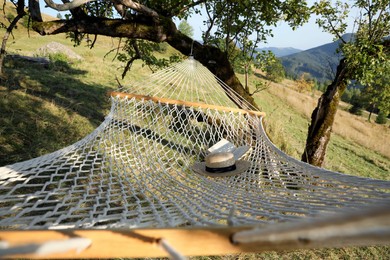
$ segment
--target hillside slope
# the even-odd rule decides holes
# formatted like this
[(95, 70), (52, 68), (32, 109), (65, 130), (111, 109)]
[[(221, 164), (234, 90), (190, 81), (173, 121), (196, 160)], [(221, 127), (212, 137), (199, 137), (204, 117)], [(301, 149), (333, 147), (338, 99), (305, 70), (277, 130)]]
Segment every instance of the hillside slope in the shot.
[[(286, 56), (280, 58), (284, 67), (286, 71), (287, 75), (291, 76), (294, 78), (300, 77), (299, 76), (304, 73), (308, 73), (319, 82), (324, 82), (333, 78), (337, 66), (340, 59), (341, 59), (341, 55), (337, 53), (337, 50), (341, 41), (337, 39), (337, 41), (319, 46), (314, 48)], [(353, 34), (347, 34), (343, 36), (345, 41), (349, 41)]]
[[(330, 142), (327, 151), (324, 167), (331, 170), (353, 175), (390, 180), (390, 152), (388, 148), (390, 145), (390, 129), (386, 126), (370, 123), (365, 118), (355, 116), (340, 109), (337, 113)], [(294, 82), (286, 80), (280, 84), (273, 84), (271, 88), (256, 95), (256, 101), (267, 113), (266, 121), (268, 128), (267, 128), (273, 142), (284, 151), (293, 157), (299, 160), (304, 149), (307, 133), (307, 128), (310, 121), (310, 116), (317, 103), (318, 95), (313, 95), (309, 93), (299, 93), (294, 90)]]

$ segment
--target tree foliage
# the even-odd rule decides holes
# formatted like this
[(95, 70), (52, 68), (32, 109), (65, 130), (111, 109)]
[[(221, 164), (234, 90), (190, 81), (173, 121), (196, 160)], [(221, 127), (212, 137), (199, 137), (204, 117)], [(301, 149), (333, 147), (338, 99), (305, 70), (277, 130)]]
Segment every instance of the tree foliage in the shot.
[(314, 85), (314, 81), (311, 79), (309, 74), (308, 73), (304, 73), (296, 80), (298, 91), (299, 92), (301, 93), (306, 92), (311, 92), (313, 89)]
[(387, 122), (387, 114), (385, 112), (381, 111), (378, 114), (377, 118), (376, 118), (375, 122), (379, 124), (386, 124)]
[(280, 59), (276, 58), (275, 59), (275, 60), (268, 65), (265, 69), (266, 75), (268, 79), (274, 82), (278, 83), (282, 81), (286, 76), (285, 77), (286, 73), (285, 70)]
[(357, 0), (355, 6), (361, 9), (360, 18), (356, 21), (358, 29), (355, 35), (354, 41), (347, 43), (342, 46), (342, 51), (349, 65), (351, 73), (351, 79), (356, 80), (365, 87), (362, 94), (370, 105), (377, 107), (382, 111), (386, 113), (390, 113), (390, 46), (389, 42), (390, 30), (390, 0), (385, 0), (365, 1)]
[[(259, 69), (265, 73), (267, 79), (274, 82), (279, 82), (283, 79), (285, 78), (285, 71), (283, 66), (280, 60), (276, 57), (272, 51), (264, 51), (265, 50), (256, 53), (256, 56), (254, 60), (254, 64), (255, 68)], [(257, 89), (263, 89), (267, 88), (270, 84), (261, 84), (260, 82), (258, 87), (257, 85)]]
[(184, 20), (179, 23), (178, 28), (181, 32), (191, 38), (194, 36), (194, 31), (192, 26), (185, 20)]

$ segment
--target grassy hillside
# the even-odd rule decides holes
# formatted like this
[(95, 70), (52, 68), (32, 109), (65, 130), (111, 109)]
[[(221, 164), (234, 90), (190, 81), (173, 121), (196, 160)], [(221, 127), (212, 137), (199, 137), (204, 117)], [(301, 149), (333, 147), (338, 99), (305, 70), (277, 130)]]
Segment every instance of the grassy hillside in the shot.
[[(328, 149), (324, 167), (331, 170), (361, 176), (390, 180), (390, 159), (389, 148), (390, 132), (388, 127), (366, 122), (364, 118), (351, 115), (347, 112), (339, 110), (336, 117), (334, 129)], [(308, 124), (310, 123), (310, 116), (316, 104), (317, 96), (313, 97), (309, 94), (298, 93), (292, 89), (293, 83), (284, 81), (291, 85), (284, 86), (279, 84), (275, 84), (269, 89), (257, 95), (256, 101), (267, 113), (268, 131), (273, 141), (283, 150), (299, 160), (305, 145)]]
[[(39, 55), (37, 49), (51, 42), (57, 42), (65, 45), (82, 57), (81, 61), (68, 59), (62, 55), (53, 55), (49, 66), (42, 65), (17, 59), (7, 58), (5, 62), (6, 77), (1, 79), (0, 90), (0, 109), (2, 116), (0, 120), (0, 165), (7, 164), (36, 157), (62, 148), (79, 140), (91, 132), (100, 124), (109, 110), (110, 106), (107, 92), (117, 88), (116, 77), (120, 78), (122, 64), (114, 60), (114, 53), (105, 57), (108, 51), (117, 46), (119, 40), (103, 37), (99, 37), (94, 49), (89, 49), (84, 42), (78, 47), (73, 47), (72, 43), (65, 35), (49, 36), (43, 37), (32, 31), (28, 34), (21, 21), (7, 45), (7, 53), (12, 54), (25, 55), (33, 57)], [(133, 73), (142, 71), (149, 72), (145, 69), (135, 66)], [(130, 77), (122, 82), (126, 84), (130, 81)], [(1, 34), (2, 36), (6, 29), (0, 29)]]
[[(104, 57), (108, 50), (115, 48), (117, 41), (103, 37), (99, 38), (94, 49), (90, 50), (83, 45), (74, 49), (71, 42), (64, 35), (43, 37), (31, 32), (29, 38), (23, 28), (19, 27), (14, 33), (15, 38), (10, 40), (7, 48), (10, 53), (34, 56), (38, 48), (52, 41), (65, 44), (84, 58), (80, 61), (64, 60), (62, 56), (53, 57), (49, 67), (27, 62), (7, 59), (6, 64), (7, 77), (0, 81), (0, 137), (0, 166), (36, 157), (56, 150), (76, 142), (96, 128), (107, 114), (110, 106), (106, 92), (117, 88), (116, 77), (121, 75), (121, 64), (113, 59), (113, 54)], [(389, 141), (389, 127), (379, 127), (373, 123), (366, 124), (365, 119), (353, 117), (341, 111), (336, 122), (336, 126), (328, 152), (326, 168), (352, 174), (389, 180), (390, 162), (388, 153)], [(258, 93), (254, 98), (267, 114), (267, 129), (272, 140), (282, 149), (295, 158), (299, 158), (305, 141), (309, 116), (317, 97), (313, 98), (311, 93), (301, 94), (294, 91), (294, 83), (287, 80), (279, 84), (273, 84), (269, 90)], [(390, 258), (390, 250), (385, 247), (362, 247), (325, 250), (310, 250), (280, 253), (272, 252), (262, 254), (216, 257), (212, 259), (276, 259), (305, 258), (309, 259), (372, 258)], [(151, 72), (137, 63), (122, 84), (128, 84)], [(352, 128), (356, 128), (358, 132), (364, 133), (363, 137), (351, 138)], [(355, 124), (345, 122), (351, 118)], [(372, 143), (367, 143), (367, 139), (371, 139)], [(361, 140), (360, 144), (356, 139)]]

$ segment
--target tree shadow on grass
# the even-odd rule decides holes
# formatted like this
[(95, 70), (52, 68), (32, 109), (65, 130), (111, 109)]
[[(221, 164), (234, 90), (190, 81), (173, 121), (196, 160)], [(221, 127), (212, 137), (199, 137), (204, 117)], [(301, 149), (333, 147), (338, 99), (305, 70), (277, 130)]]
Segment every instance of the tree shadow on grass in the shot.
[(254, 75), (258, 78), (265, 80), (268, 80), (268, 78), (260, 73), (256, 72), (254, 72)]
[(0, 83), (0, 128), (0, 166), (37, 157), (47, 153), (55, 151), (71, 144), (83, 138), (101, 123), (108, 112), (110, 105), (109, 100), (106, 94), (109, 89), (105, 86), (97, 84), (86, 84), (75, 78), (80, 75), (85, 75), (87, 71), (80, 70), (64, 64), (60, 67), (52, 68), (26, 62), (8, 62), (6, 68), (7, 78)]

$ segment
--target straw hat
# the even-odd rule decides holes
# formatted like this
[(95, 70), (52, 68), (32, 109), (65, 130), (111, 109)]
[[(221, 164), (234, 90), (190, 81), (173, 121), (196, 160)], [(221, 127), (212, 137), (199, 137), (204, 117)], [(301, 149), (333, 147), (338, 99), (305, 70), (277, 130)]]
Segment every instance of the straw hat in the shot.
[(250, 162), (243, 160), (235, 160), (233, 153), (229, 152), (220, 152), (216, 153), (211, 153), (207, 155), (204, 162), (197, 162), (191, 167), (194, 171), (203, 175), (212, 176), (210, 177), (231, 176), (236, 175), (244, 172), (248, 170), (250, 166)]

